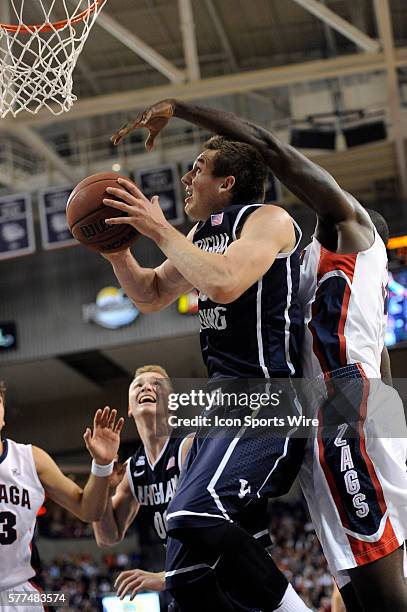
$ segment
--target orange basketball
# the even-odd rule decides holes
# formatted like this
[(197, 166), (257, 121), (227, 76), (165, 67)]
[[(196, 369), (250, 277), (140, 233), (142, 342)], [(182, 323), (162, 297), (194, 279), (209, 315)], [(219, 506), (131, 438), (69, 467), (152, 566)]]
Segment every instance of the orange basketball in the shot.
[(103, 253), (115, 253), (126, 249), (138, 238), (139, 232), (132, 226), (125, 224), (121, 224), (110, 226), (105, 224), (105, 219), (120, 216), (126, 216), (126, 213), (103, 204), (103, 199), (110, 196), (106, 191), (106, 187), (121, 187), (117, 182), (117, 178), (126, 178), (117, 173), (111, 172), (93, 174), (77, 184), (68, 199), (66, 211), (67, 222), (74, 237), (80, 242), (91, 249)]

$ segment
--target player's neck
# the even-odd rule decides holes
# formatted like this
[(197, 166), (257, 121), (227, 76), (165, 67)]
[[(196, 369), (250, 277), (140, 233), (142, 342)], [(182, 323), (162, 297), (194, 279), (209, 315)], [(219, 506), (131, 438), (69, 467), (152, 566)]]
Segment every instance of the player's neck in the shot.
[(142, 426), (138, 425), (138, 431), (146, 453), (151, 464), (155, 463), (167, 441), (168, 437), (163, 435), (157, 436), (157, 423), (154, 422), (154, 426), (152, 427), (143, 424)]
[(0, 456), (2, 455), (4, 448), (3, 440), (0, 437)]

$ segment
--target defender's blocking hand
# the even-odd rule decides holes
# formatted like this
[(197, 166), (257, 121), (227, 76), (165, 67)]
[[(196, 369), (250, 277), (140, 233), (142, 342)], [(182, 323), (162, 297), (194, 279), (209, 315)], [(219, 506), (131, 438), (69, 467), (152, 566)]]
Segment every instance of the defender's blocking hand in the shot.
[(148, 128), (149, 134), (145, 143), (145, 148), (149, 151), (153, 148), (155, 139), (160, 131), (166, 126), (170, 118), (174, 116), (175, 110), (174, 100), (166, 99), (156, 103), (149, 107), (138, 115), (134, 121), (133, 119), (111, 135), (111, 142), (116, 146), (122, 138), (139, 128)]

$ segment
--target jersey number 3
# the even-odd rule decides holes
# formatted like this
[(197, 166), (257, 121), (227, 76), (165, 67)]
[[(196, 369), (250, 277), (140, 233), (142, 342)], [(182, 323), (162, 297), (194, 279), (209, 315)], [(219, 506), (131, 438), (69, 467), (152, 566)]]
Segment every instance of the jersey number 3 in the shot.
[(0, 545), (9, 545), (15, 542), (17, 538), (17, 532), (15, 528), (16, 522), (16, 516), (14, 513), (7, 511), (9, 512), (0, 512)]

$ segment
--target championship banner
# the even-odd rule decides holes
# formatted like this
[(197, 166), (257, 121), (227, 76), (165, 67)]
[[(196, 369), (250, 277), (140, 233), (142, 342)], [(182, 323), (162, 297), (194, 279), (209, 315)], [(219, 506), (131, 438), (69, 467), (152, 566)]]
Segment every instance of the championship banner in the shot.
[(16, 194), (16, 195), (1, 197), (0, 200), (0, 260), (30, 254), (35, 251), (35, 240), (31, 198), (30, 194)]
[(136, 173), (136, 182), (145, 195), (150, 199), (153, 195), (158, 195), (160, 199), (160, 205), (167, 220), (175, 225), (180, 223), (184, 220), (183, 209), (183, 200), (181, 194), (181, 187), (179, 175), (175, 164), (168, 164), (162, 166), (146, 170), (141, 170)]
[(68, 186), (66, 187), (57, 187), (45, 189), (38, 193), (38, 198), (42, 243), (43, 248), (46, 250), (54, 249), (78, 244), (77, 240), (72, 236), (67, 223), (66, 214), (66, 203), (73, 188)]

